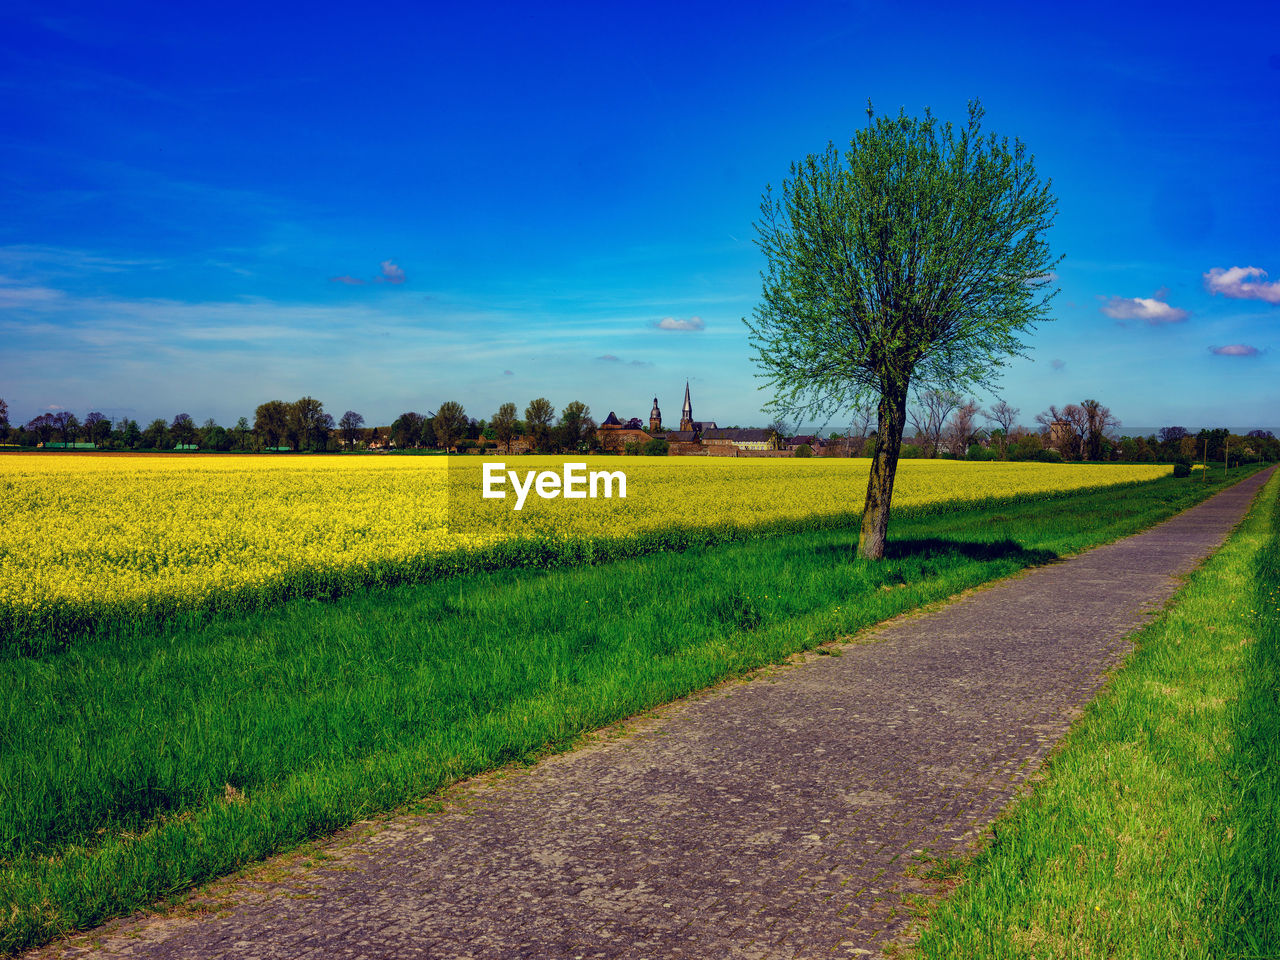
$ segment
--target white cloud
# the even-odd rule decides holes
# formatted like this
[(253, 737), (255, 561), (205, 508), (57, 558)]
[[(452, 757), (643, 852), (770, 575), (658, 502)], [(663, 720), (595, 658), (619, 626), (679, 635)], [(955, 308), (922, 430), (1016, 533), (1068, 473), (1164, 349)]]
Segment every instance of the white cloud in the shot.
[(1256, 267), (1242, 267), (1234, 266), (1228, 269), (1213, 268), (1203, 275), (1206, 289), (1215, 294), (1221, 294), (1227, 297), (1241, 299), (1256, 299), (1275, 304), (1280, 304), (1280, 281), (1271, 283), (1259, 282), (1251, 282), (1249, 278), (1256, 278), (1260, 281), (1267, 276), (1266, 271)]
[(705, 324), (699, 316), (693, 316), (687, 319), (680, 319), (669, 316), (655, 323), (657, 329), (672, 331), (700, 331), (705, 329)]
[(1210, 351), (1214, 354), (1219, 356), (1248, 357), (1257, 356), (1260, 351), (1254, 346), (1243, 344), (1232, 344), (1230, 345), (1210, 347)]
[(406, 279), (406, 275), (405, 271), (391, 260), (381, 262), (382, 275), (376, 279), (380, 282), (399, 284), (404, 283)]
[(9, 285), (12, 281), (0, 275), (0, 307), (18, 308), (51, 305), (64, 299), (64, 294), (59, 290), (42, 286), (31, 286)]
[(1183, 322), (1190, 316), (1189, 312), (1183, 309), (1173, 307), (1159, 298), (1129, 298), (1113, 296), (1099, 309), (1106, 315), (1118, 320), (1139, 320), (1151, 325)]

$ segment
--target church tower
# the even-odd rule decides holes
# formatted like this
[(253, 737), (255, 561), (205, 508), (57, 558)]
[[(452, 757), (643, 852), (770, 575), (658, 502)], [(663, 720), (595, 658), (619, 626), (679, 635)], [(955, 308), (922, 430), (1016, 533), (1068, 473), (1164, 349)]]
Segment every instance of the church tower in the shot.
[(653, 406), (649, 418), (649, 429), (650, 433), (656, 433), (660, 431), (662, 425), (661, 414), (658, 403), (658, 399), (654, 397)]
[(688, 382), (686, 382), (686, 388), (682, 410), (680, 426), (680, 431), (692, 431), (695, 429), (692, 416), (692, 409)]

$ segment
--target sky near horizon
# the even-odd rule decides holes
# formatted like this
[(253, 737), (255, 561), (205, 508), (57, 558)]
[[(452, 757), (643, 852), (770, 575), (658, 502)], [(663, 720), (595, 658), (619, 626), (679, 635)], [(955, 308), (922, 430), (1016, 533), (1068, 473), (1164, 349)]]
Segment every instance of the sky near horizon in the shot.
[(316, 396), (335, 417), (355, 409), (372, 425), (458, 399), (475, 418), (538, 397), (646, 419), (654, 395), (671, 423), (690, 380), (696, 417), (729, 425), (768, 422), (743, 320), (759, 301), (763, 258), (752, 239), (762, 191), (807, 154), (847, 142), (865, 121), (865, 105), (962, 122), (969, 98), (982, 99), (985, 131), (1022, 139), (1059, 200), (1049, 245), (1062, 259), (1052, 318), (1029, 335), (1030, 356), (1009, 365), (998, 390), (1029, 425), (1043, 408), (1096, 397), (1128, 425), (1280, 425), (1277, 324), (1280, 320), (1280, 7), (1262, 3), (1194, 13), (1172, 4), (988, 4), (968, 12), (946, 3), (411, 5), (356, 8), (321, 5), (47, 4), (18, 1), (0, 15), (0, 390), (15, 424), (60, 408), (147, 420), (183, 413), (228, 424), (266, 400)]

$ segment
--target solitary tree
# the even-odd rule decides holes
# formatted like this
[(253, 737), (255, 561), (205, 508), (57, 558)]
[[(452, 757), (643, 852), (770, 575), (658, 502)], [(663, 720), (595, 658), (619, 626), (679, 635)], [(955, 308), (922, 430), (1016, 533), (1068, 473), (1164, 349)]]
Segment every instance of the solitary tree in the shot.
[(960, 395), (951, 390), (930, 388), (919, 392), (916, 398), (916, 403), (908, 410), (908, 418), (916, 430), (917, 438), (922, 442), (925, 455), (930, 458), (937, 456), (941, 442), (943, 431), (948, 418), (961, 402)]
[(550, 447), (551, 435), (550, 425), (555, 415), (554, 408), (548, 399), (540, 397), (531, 401), (525, 411), (525, 419), (528, 432), (531, 439), (538, 450), (544, 452)]
[(1084, 455), (1091, 460), (1098, 460), (1102, 458), (1102, 439), (1113, 439), (1111, 434), (1121, 424), (1109, 408), (1092, 399), (1085, 399), (1079, 406), (1082, 411), (1086, 430), (1084, 441)]
[(252, 429), (246, 417), (241, 416), (237, 421), (234, 427), (229, 431), (232, 449), (242, 450), (247, 448), (250, 433)]
[(842, 156), (833, 145), (793, 166), (777, 197), (768, 189), (762, 199), (757, 241), (765, 256), (762, 300), (747, 323), (758, 366), (775, 391), (774, 408), (807, 418), (873, 400), (877, 403), (877, 441), (867, 489), (857, 554), (874, 560), (883, 557), (893, 487), (911, 385), (935, 385), (959, 391), (989, 384), (1009, 357), (1025, 350), (1021, 335), (1047, 314), (1054, 264), (1044, 237), (1056, 214), (1056, 199), (1036, 176), (1033, 159), (1021, 142), (980, 135), (981, 105), (973, 100), (965, 127), (938, 126), (934, 117), (876, 116), (868, 103), (868, 121)]
[(96, 445), (100, 445), (106, 441), (109, 435), (111, 427), (109, 419), (99, 411), (93, 411), (86, 415), (84, 423), (85, 436), (88, 441)]
[(419, 413), (412, 411), (408, 411), (401, 414), (392, 424), (390, 429), (391, 441), (400, 449), (419, 446), (422, 441), (422, 433), (426, 419)]
[(47, 444), (56, 428), (54, 414), (46, 412), (34, 418), (26, 424), (25, 430), (37, 434), (41, 443)]
[(327, 439), (327, 432), (333, 428), (331, 415), (326, 422), (322, 402), (310, 396), (304, 396), (289, 406), (288, 425), (288, 435), (293, 442), (294, 449), (324, 450)]
[(164, 418), (156, 418), (140, 433), (139, 445), (148, 449), (172, 449), (173, 441), (169, 435), (169, 429)]
[(558, 427), (558, 439), (561, 447), (570, 452), (579, 452), (583, 446), (588, 446), (595, 438), (597, 424), (592, 417), (588, 405), (576, 400), (570, 402), (562, 411)]
[(515, 404), (508, 402), (501, 405), (498, 411), (493, 417), (491, 422), (497, 442), (503, 444), (507, 453), (510, 453), (510, 445), (517, 428), (517, 412)]
[(225, 451), (231, 448), (227, 430), (220, 425), (210, 416), (198, 430), (198, 444), (201, 449)]
[(354, 448), (355, 442), (360, 430), (364, 424), (364, 417), (357, 412), (349, 410), (344, 413), (339, 421), (339, 426), (349, 448)]
[(944, 429), (944, 440), (948, 451), (953, 457), (962, 458), (971, 445), (978, 439), (980, 432), (975, 421), (981, 411), (976, 401), (970, 400), (958, 405)]
[(1011, 433), (1016, 423), (1020, 410), (1003, 400), (998, 400), (985, 415), (989, 421), (996, 424), (998, 428), (1001, 459), (1008, 459), (1008, 445)]
[(277, 448), (286, 436), (289, 429), (290, 405), (282, 401), (273, 400), (259, 405), (256, 409), (253, 430), (257, 436), (260, 446), (270, 449)]
[(174, 418), (168, 429), (170, 437), (176, 445), (182, 445), (195, 444), (197, 437), (197, 429), (190, 415), (186, 413), (178, 413)]
[(468, 422), (463, 405), (455, 401), (447, 401), (441, 403), (433, 419), (436, 441), (442, 448), (448, 451), (455, 447), (464, 436), (468, 426)]
[(54, 426), (60, 432), (63, 444), (70, 444), (80, 427), (79, 419), (71, 412), (66, 410), (60, 410), (52, 414)]
[(124, 418), (118, 423), (114, 433), (116, 438), (127, 448), (131, 449), (140, 445), (141, 435), (141, 428), (135, 420), (128, 418)]

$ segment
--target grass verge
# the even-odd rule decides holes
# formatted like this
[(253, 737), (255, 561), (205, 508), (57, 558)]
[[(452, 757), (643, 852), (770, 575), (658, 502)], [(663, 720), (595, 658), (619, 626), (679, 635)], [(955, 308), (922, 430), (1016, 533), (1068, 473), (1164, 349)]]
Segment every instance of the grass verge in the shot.
[(1137, 531), (1199, 501), (1218, 485), (1167, 479), (1131, 488), (1086, 492), (1045, 502), (1008, 503), (895, 520), (888, 559), (874, 565), (854, 558), (848, 531), (818, 531), (744, 543), (721, 544), (554, 571), (504, 570), (462, 576), (421, 586), (382, 589), (330, 603), (298, 600), (262, 614), (227, 616), (203, 624), (124, 632), (44, 655), (0, 660), (0, 891), (0, 950), (14, 951), (134, 909), (477, 772), (565, 747), (584, 732), (997, 577)]
[(1267, 483), (1248, 517), (1221, 550), (1193, 575), (1168, 610), (1136, 635), (1137, 649), (1052, 758), (1034, 792), (997, 823), (988, 847), (959, 871), (952, 866), (944, 885), (957, 887), (945, 902), (921, 905), (928, 922), (910, 955), (917, 958), (1280, 957), (1280, 572), (1280, 478), (1279, 473)]

